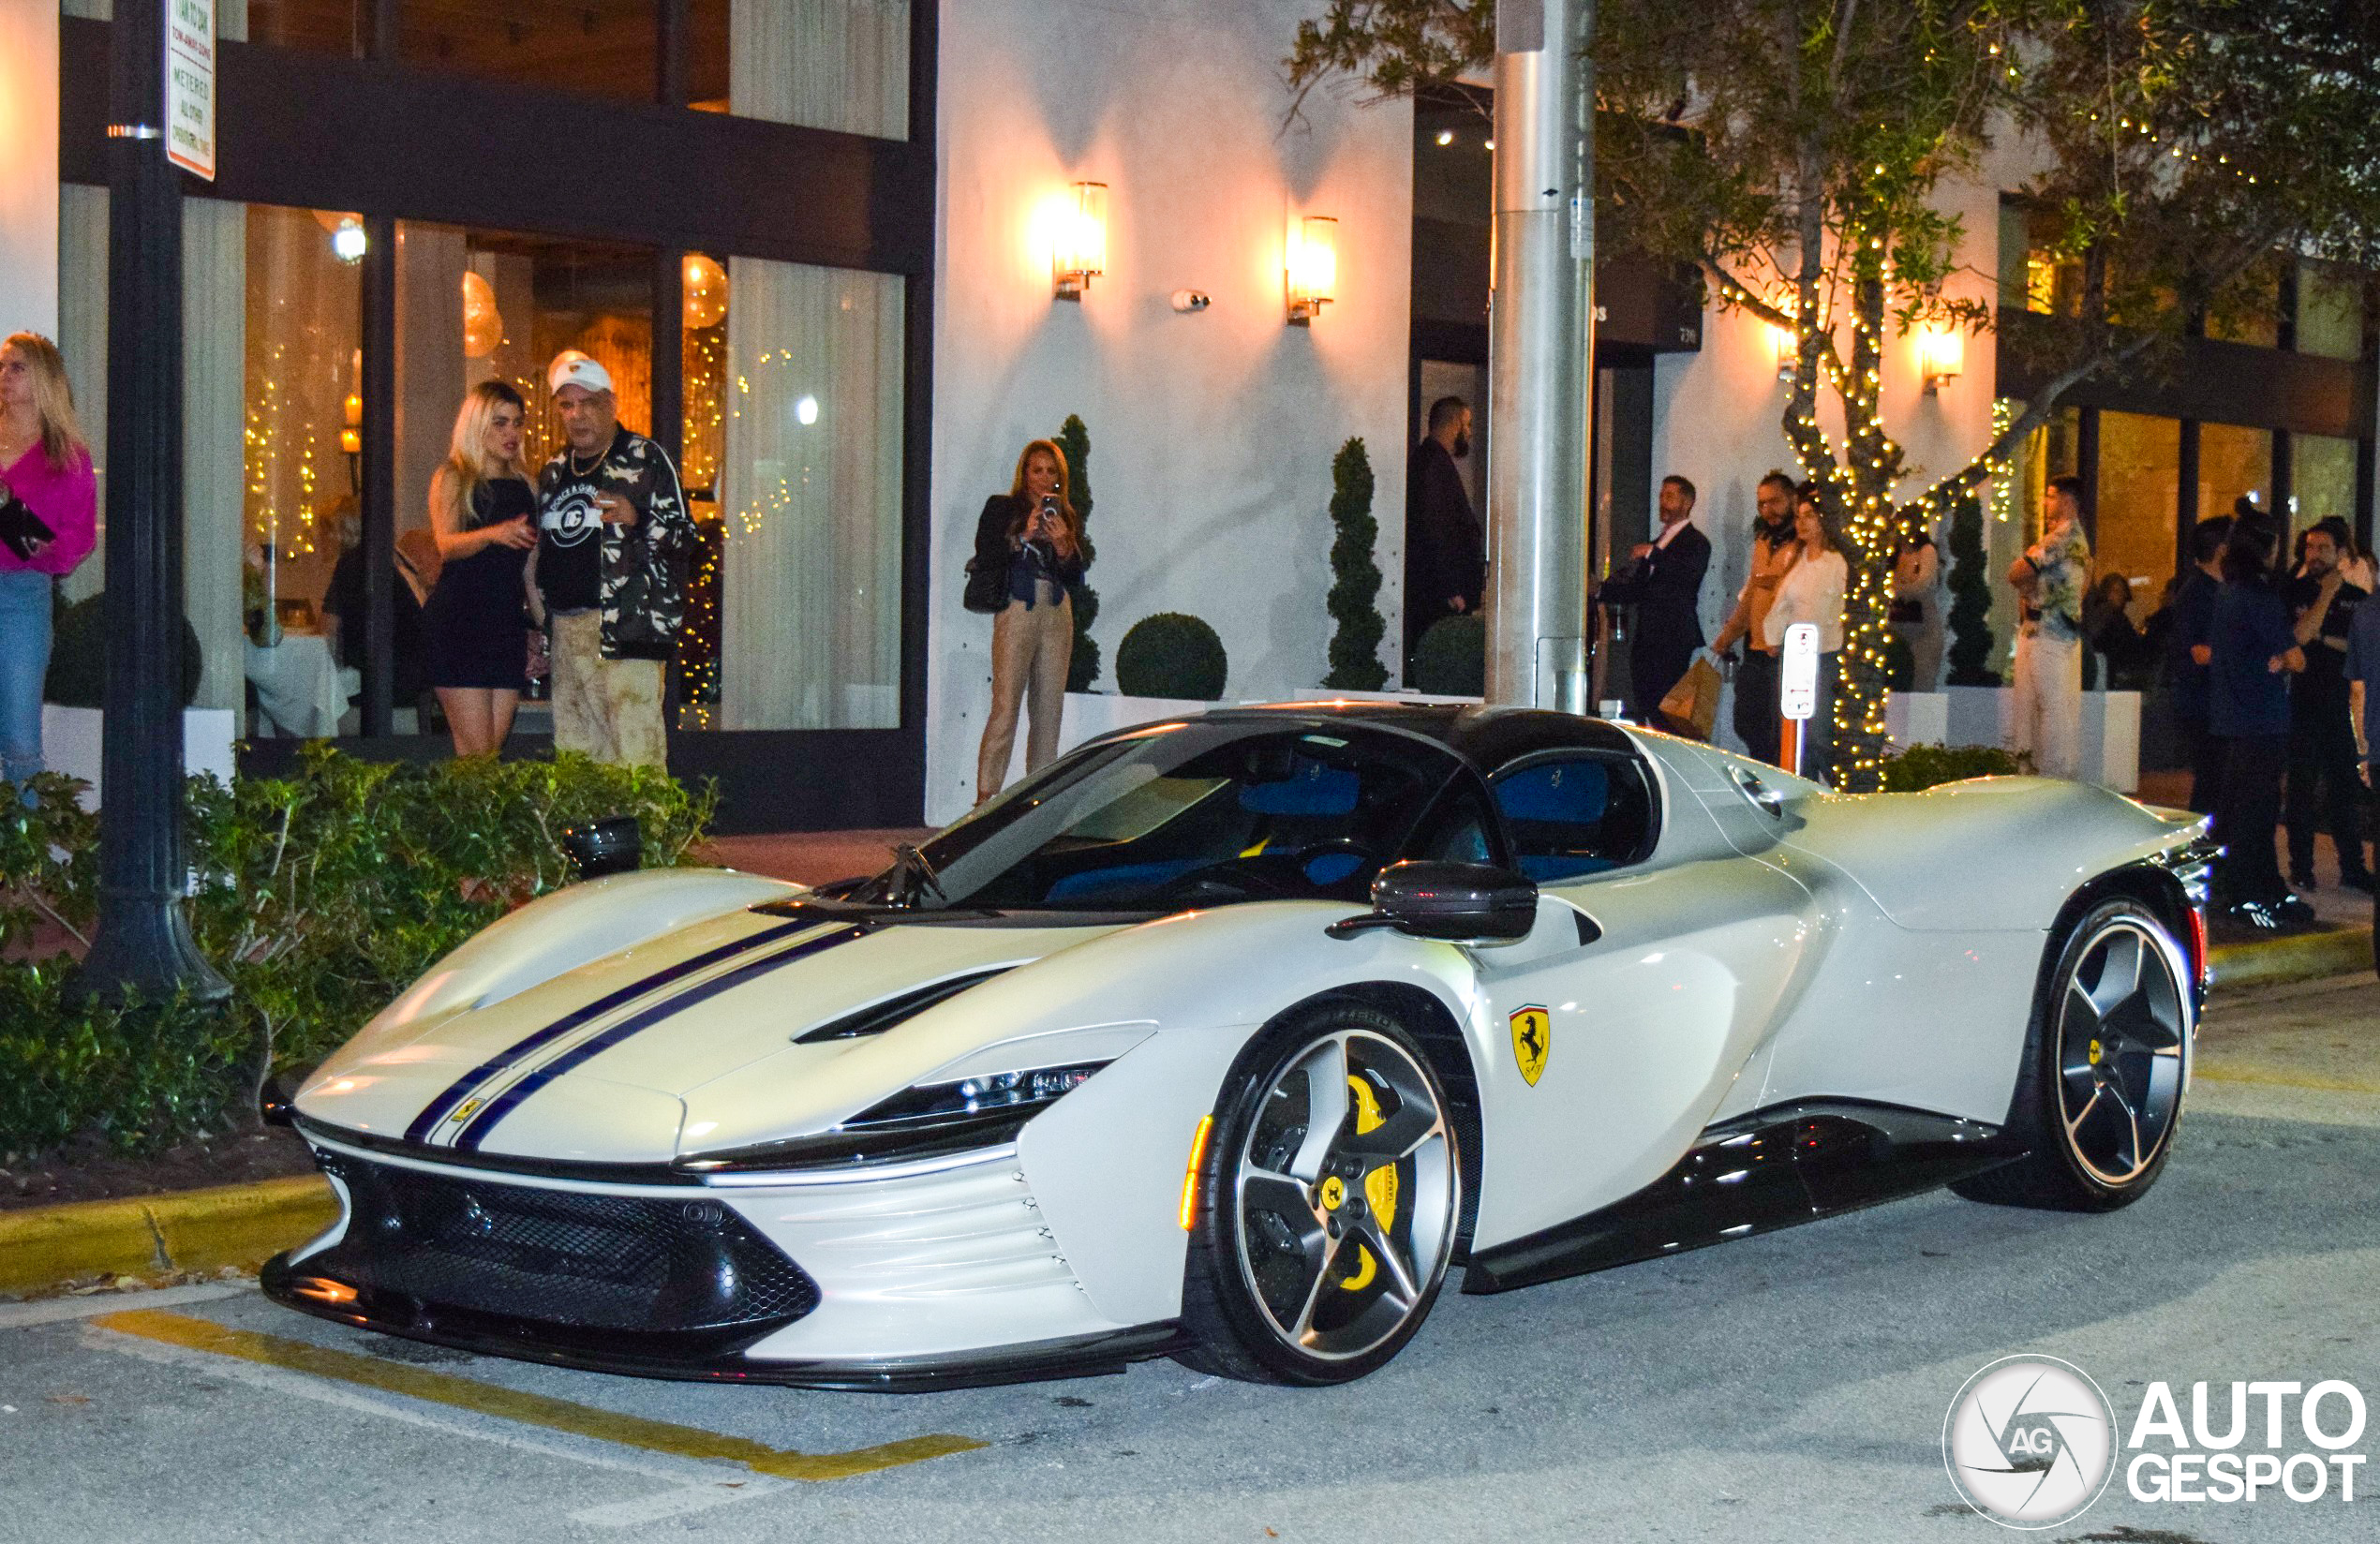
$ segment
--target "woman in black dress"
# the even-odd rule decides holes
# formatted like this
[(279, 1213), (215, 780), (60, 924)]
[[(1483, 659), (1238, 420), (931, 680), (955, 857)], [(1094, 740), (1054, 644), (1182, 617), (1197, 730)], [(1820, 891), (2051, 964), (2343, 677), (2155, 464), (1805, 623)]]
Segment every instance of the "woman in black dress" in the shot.
[(524, 684), (527, 651), (525, 564), (538, 541), (534, 493), (521, 456), (525, 402), (519, 392), (499, 380), (478, 383), (467, 393), (455, 422), (450, 455), (434, 477), (429, 499), (432, 527), (442, 559), (439, 579), (423, 614), (430, 678), (449, 724), (457, 756), (494, 754), (508, 737)]

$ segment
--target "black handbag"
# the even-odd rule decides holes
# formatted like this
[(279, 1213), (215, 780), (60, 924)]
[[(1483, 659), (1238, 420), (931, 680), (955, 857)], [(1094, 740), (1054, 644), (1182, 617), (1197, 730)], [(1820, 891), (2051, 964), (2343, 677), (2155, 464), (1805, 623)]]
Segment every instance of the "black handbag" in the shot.
[(962, 603), (967, 611), (979, 614), (995, 615), (1004, 610), (1008, 602), (1008, 566), (1004, 563), (991, 567), (983, 566), (980, 557), (972, 557), (966, 564), (966, 578), (962, 594)]

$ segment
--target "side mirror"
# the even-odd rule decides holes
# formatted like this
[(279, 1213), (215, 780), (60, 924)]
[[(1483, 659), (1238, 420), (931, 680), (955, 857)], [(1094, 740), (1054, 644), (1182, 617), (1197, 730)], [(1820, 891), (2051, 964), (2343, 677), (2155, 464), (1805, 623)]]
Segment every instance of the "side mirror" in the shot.
[(588, 823), (565, 826), (559, 836), (559, 843), (582, 881), (635, 870), (641, 867), (641, 835), (635, 816), (618, 815)]
[(1340, 939), (1373, 928), (1390, 928), (1412, 936), (1450, 941), (1512, 941), (1527, 936), (1536, 923), (1538, 894), (1536, 883), (1520, 873), (1488, 865), (1406, 860), (1389, 867), (1375, 879), (1372, 891), (1373, 912), (1331, 925), (1330, 935)]

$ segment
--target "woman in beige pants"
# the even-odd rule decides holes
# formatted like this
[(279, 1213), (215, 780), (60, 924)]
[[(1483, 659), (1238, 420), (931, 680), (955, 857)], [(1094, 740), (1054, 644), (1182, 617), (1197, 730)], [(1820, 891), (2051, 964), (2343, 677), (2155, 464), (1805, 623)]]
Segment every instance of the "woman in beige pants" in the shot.
[(1009, 768), (1020, 704), (1029, 704), (1026, 771), (1034, 772), (1055, 756), (1074, 635), (1074, 622), (1067, 586), (1079, 581), (1088, 564), (1079, 518), (1071, 503), (1070, 475), (1062, 450), (1050, 440), (1034, 440), (1020, 454), (1010, 493), (989, 497), (979, 519), (974, 572), (1005, 573), (1006, 605), (995, 615), (992, 640), (992, 699), (978, 760), (978, 802), (989, 800), (1000, 791)]

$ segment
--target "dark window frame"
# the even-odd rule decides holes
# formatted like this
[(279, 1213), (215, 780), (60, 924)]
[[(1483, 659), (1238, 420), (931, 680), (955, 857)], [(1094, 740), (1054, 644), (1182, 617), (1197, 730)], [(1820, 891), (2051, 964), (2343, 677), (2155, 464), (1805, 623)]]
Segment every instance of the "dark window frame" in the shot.
[[(658, 4), (654, 103), (607, 101), (424, 68), (394, 60), (398, 0), (377, 0), (368, 16), (366, 58), (225, 40), (219, 47), (220, 176), (213, 185), (185, 178), (185, 195), (292, 207), (358, 210), (381, 252), (399, 219), (647, 246), (654, 250), (654, 436), (675, 456), (682, 446), (683, 360), (667, 343), (680, 306), (678, 260), (688, 250), (899, 275), (904, 285), (900, 726), (892, 730), (671, 731), (672, 769), (681, 776), (720, 778), (721, 831), (916, 825), (924, 807), (935, 224), (938, 0), (911, 0), (909, 139), (888, 140), (692, 110), (682, 105), (687, 38), (684, 0)], [(109, 22), (61, 18), (60, 175), (65, 181), (105, 186)], [(372, 474), (394, 455), (394, 317), (366, 301), (364, 378), (385, 388), (364, 422), (366, 558), (394, 540), (394, 476)], [(443, 755), (443, 740), (389, 735), (387, 586), (375, 583), (368, 628), (377, 668), (367, 671), (364, 734), (339, 742), (361, 756), (414, 761)], [(246, 758), (257, 771), (275, 771), (293, 758), (297, 742), (257, 741)]]

